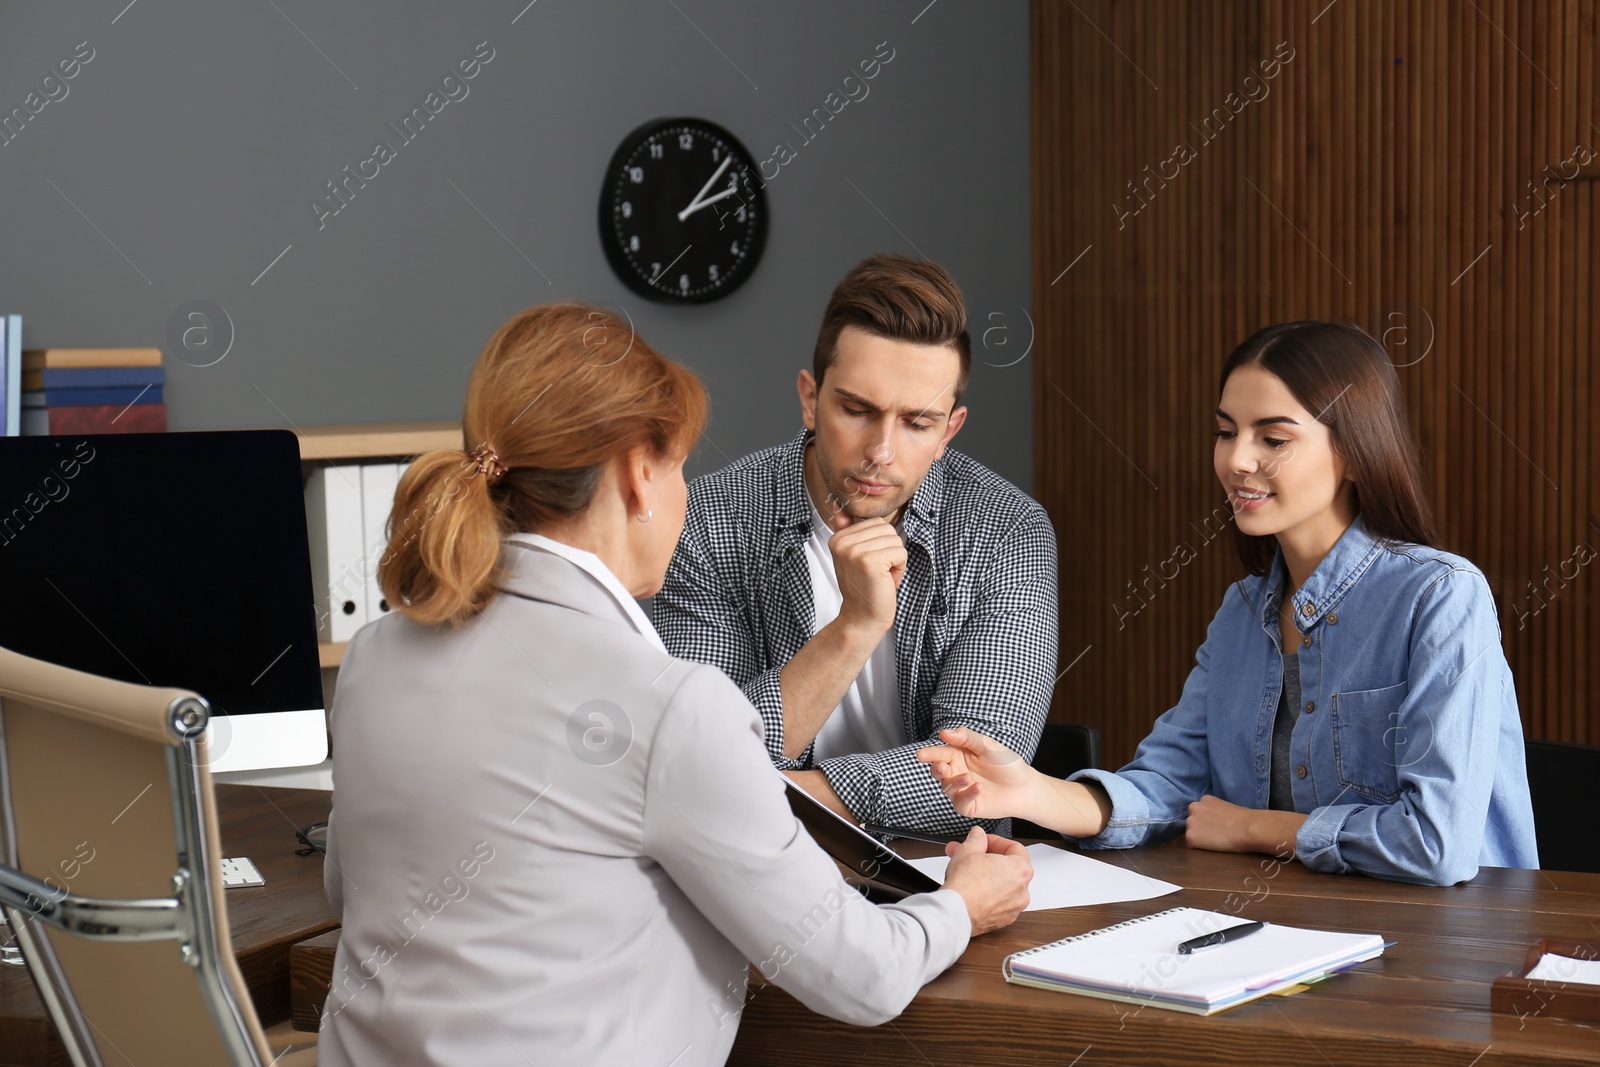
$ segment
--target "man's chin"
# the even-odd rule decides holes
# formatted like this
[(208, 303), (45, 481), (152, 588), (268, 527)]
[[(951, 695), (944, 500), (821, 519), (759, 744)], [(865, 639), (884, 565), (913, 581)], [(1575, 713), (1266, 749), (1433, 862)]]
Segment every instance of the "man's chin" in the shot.
[(892, 498), (864, 497), (857, 496), (847, 500), (842, 510), (854, 521), (875, 518), (889, 518), (896, 515), (905, 502), (897, 495)]

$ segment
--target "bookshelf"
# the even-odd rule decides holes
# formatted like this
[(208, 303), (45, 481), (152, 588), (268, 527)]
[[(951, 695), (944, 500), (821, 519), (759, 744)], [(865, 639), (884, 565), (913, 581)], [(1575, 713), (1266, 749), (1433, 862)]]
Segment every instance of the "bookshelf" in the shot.
[[(460, 423), (451, 421), (434, 422), (370, 424), (295, 428), (303, 467), (308, 473), (311, 465), (372, 459), (404, 460), (432, 450), (460, 448), (463, 442)], [(322, 669), (337, 668), (342, 662), (347, 642), (319, 642), (319, 662)]]
[(463, 442), (460, 422), (405, 423), (332, 426), (296, 429), (302, 462), (381, 458), (407, 459), (432, 450), (459, 448)]

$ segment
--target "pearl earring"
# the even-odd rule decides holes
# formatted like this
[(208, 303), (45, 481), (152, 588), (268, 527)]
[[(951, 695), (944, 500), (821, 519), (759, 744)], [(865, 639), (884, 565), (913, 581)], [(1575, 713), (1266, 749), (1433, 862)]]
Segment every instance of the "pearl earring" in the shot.
[(638, 522), (645, 523), (650, 522), (653, 517), (653, 509), (646, 509), (646, 511), (635, 516)]

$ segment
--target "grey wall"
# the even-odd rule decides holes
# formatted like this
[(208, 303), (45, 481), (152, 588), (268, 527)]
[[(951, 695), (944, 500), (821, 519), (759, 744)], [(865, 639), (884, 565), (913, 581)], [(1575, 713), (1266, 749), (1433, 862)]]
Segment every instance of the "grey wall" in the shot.
[[(808, 358), (826, 295), (850, 264), (877, 250), (919, 253), (948, 265), (967, 292), (975, 345), (970, 419), (957, 444), (1025, 487), (1031, 485), (1029, 164), (1027, 5), (1023, 3), (673, 0), (476, 0), (458, 3), (279, 0), (61, 0), (0, 13), (0, 113), (25, 106), (29, 92), (84, 40), (95, 54), (0, 152), (0, 310), (24, 314), (26, 346), (160, 345), (166, 348), (171, 429), (459, 418), (465, 378), (484, 341), (512, 312), (533, 303), (571, 297), (623, 307), (653, 345), (699, 370), (712, 391), (713, 420), (692, 471), (790, 437), (800, 424), (792, 382)], [(621, 137), (644, 120), (677, 113), (724, 124), (761, 160), (786, 141), (798, 152), (768, 185), (772, 223), (766, 255), (749, 284), (709, 307), (663, 307), (632, 296), (607, 268), (595, 222), (601, 173)], [(189, 300), (214, 301), (233, 323), (232, 348), (211, 366), (166, 344), (169, 318)], [(389, 129), (485, 40), (495, 57), (413, 142), (402, 146)], [(792, 129), (886, 40), (895, 52), (861, 101), (850, 104), (809, 144)], [(384, 138), (398, 156), (321, 230), (308, 202)]]

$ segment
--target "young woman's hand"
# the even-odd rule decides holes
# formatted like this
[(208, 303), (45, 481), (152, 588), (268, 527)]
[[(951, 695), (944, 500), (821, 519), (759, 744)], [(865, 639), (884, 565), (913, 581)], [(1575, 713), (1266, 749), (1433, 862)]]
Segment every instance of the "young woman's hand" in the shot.
[(1018, 754), (999, 742), (963, 727), (938, 731), (944, 745), (924, 747), (917, 752), (918, 759), (927, 763), (957, 812), (965, 817), (995, 819), (1016, 816), (1026, 817), (1032, 790), (1042, 776)]
[(983, 735), (961, 727), (938, 732), (945, 745), (920, 748), (918, 758), (927, 763), (959, 814), (972, 818), (1020, 817), (1066, 835), (1083, 838), (1097, 836), (1109, 823), (1112, 807), (1108, 796), (1097, 783), (1069, 782), (1038, 772), (1011, 749)]
[(1293, 857), (1297, 833), (1306, 816), (1295, 812), (1252, 809), (1233, 804), (1210, 794), (1189, 805), (1186, 838), (1189, 847), (1222, 852), (1268, 852), (1285, 859)]

